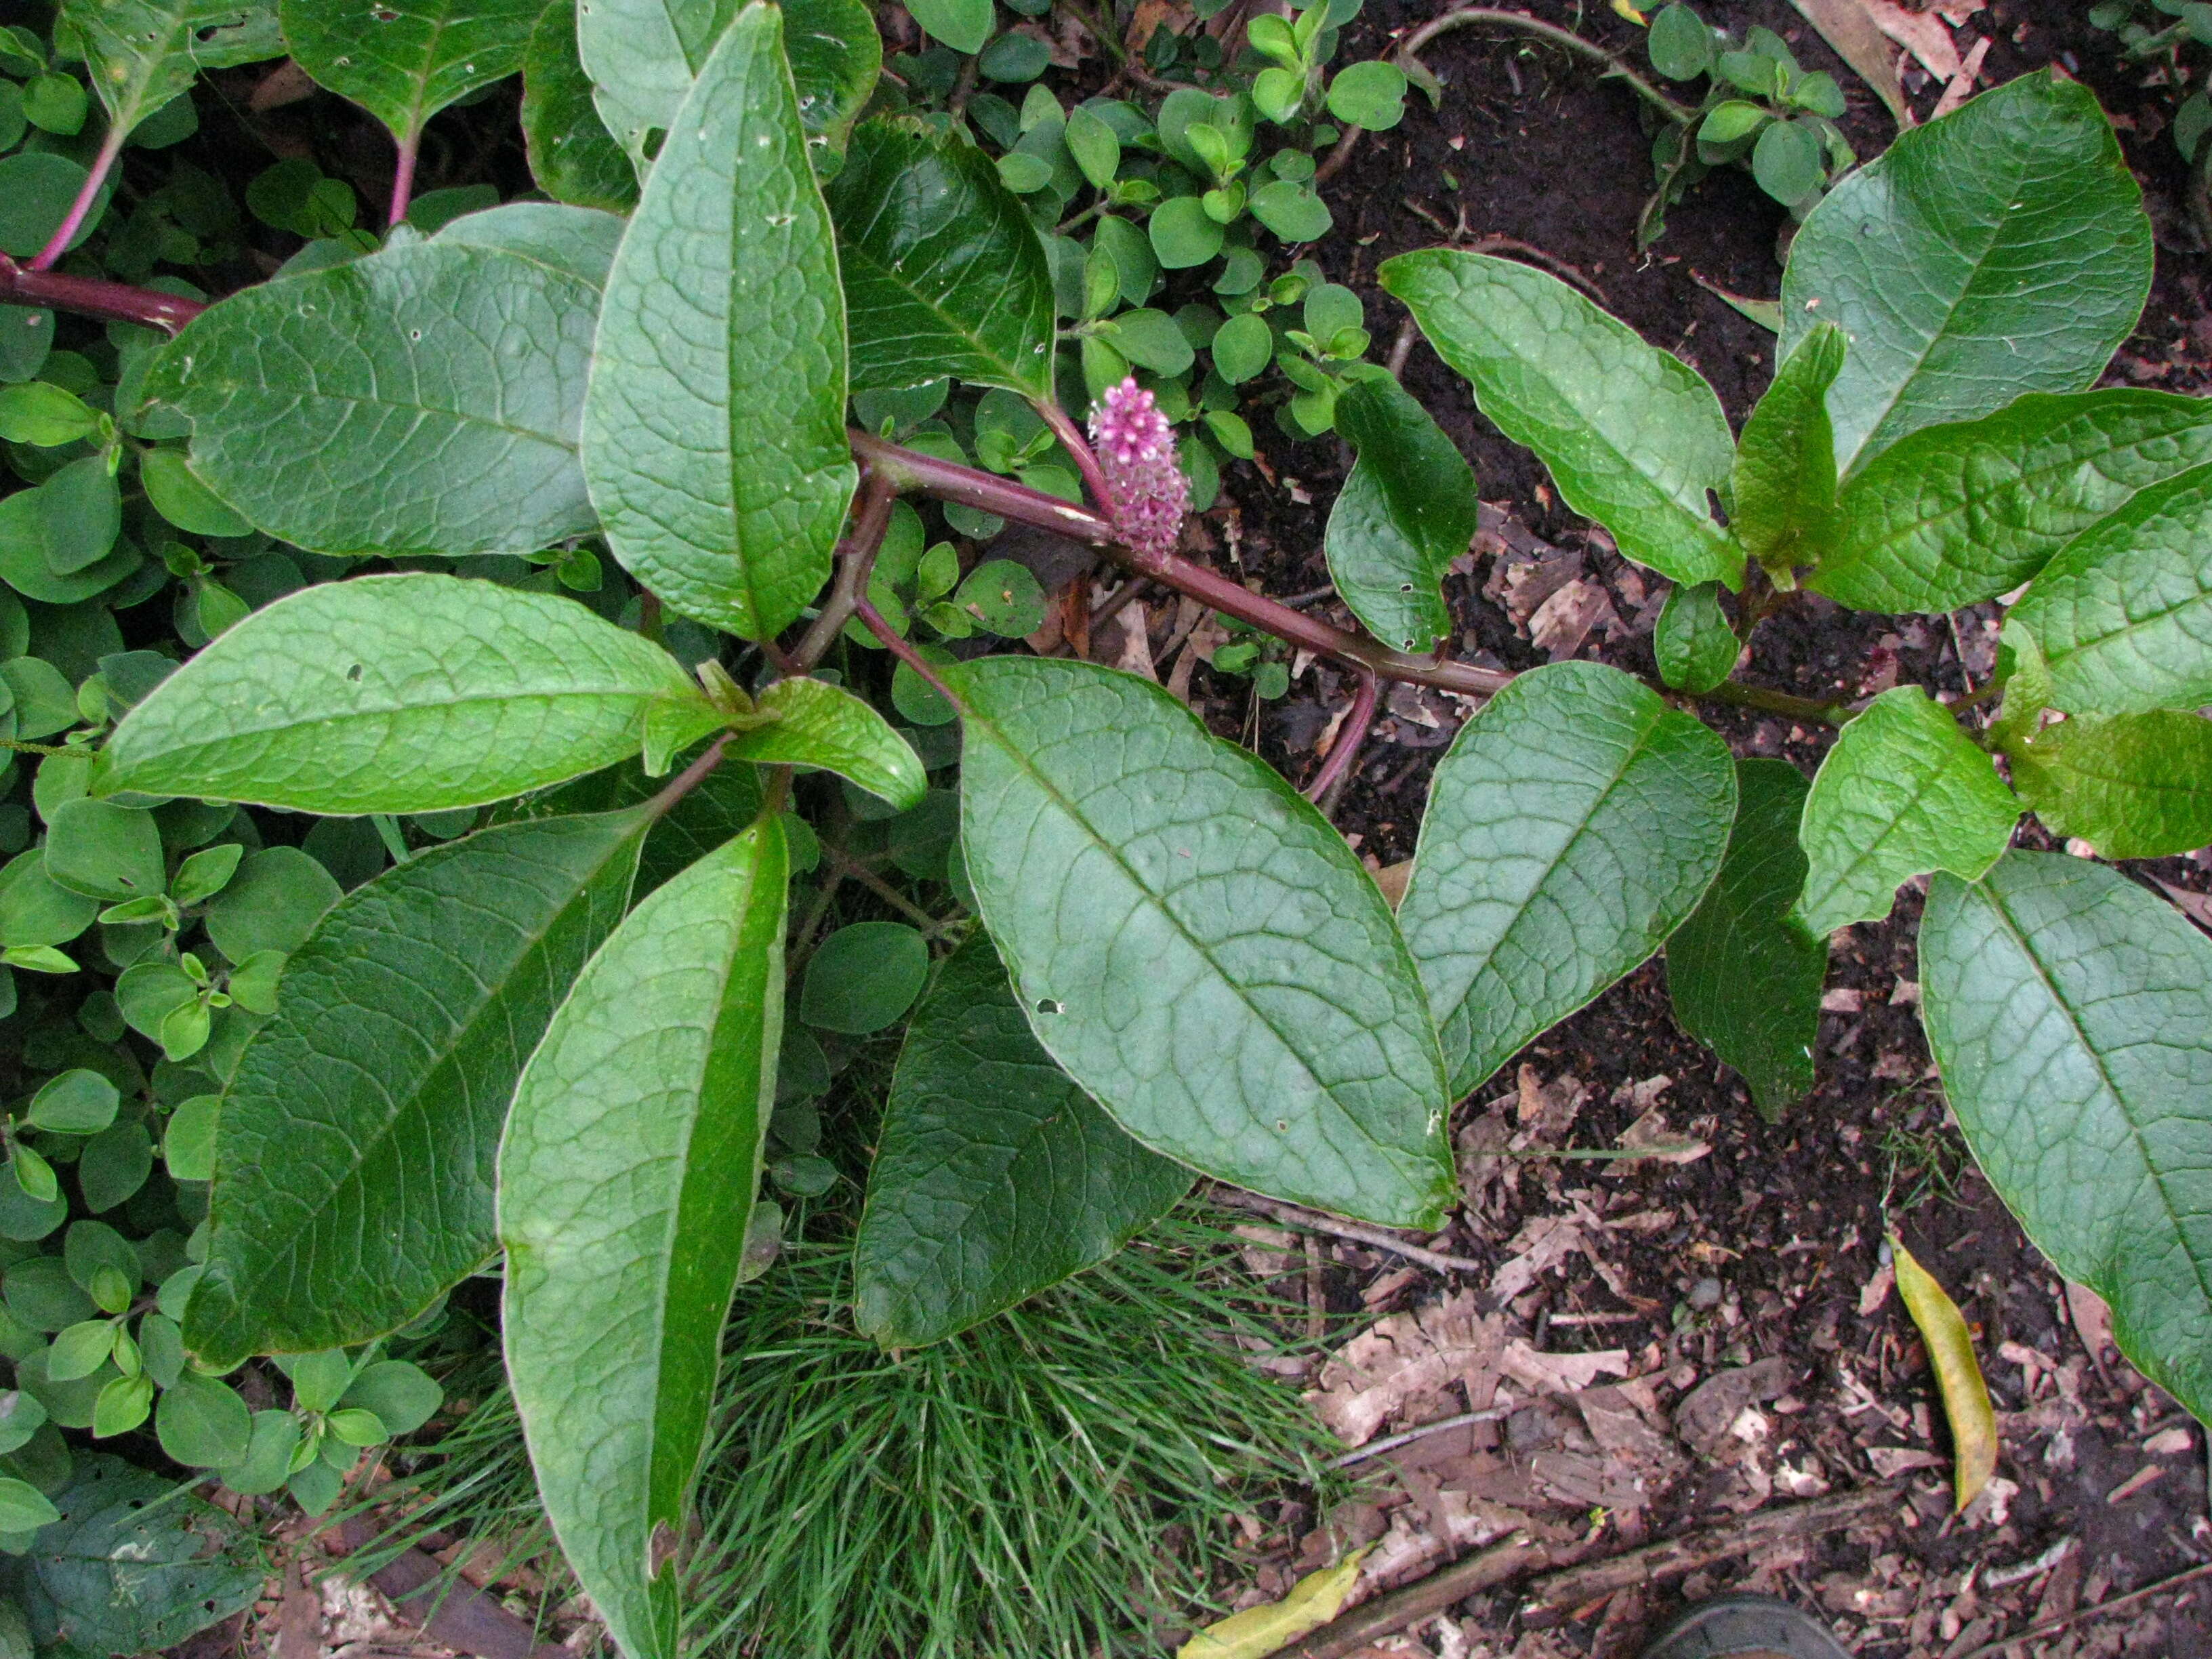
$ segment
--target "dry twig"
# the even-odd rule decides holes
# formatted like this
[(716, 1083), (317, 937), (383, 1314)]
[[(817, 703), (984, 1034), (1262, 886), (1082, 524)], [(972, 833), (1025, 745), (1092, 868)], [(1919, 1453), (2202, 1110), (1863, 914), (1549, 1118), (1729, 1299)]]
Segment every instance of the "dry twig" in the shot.
[(1397, 1237), (1382, 1230), (1320, 1215), (1247, 1192), (1216, 1184), (1212, 1190), (1216, 1200), (1237, 1208), (1263, 1214), (1286, 1226), (1320, 1232), (1375, 1246), (1443, 1272), (1487, 1273), (1487, 1264), (1437, 1252)]

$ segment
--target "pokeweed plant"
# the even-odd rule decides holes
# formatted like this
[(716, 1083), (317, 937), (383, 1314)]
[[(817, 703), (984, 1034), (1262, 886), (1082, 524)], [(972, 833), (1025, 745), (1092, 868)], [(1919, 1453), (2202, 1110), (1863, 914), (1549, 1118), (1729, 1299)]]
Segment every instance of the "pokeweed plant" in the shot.
[[(55, 884), (113, 852), (165, 974), (160, 1042), (240, 1027), (219, 1067), (204, 1258), (181, 1306), (180, 1345), (199, 1370), (378, 1341), (496, 1264), (509, 1376), (546, 1510), (574, 1570), (628, 1653), (676, 1650), (688, 1517), (732, 1294), (774, 1265), (781, 1215), (762, 1181), (803, 1195), (839, 1178), (817, 1155), (822, 1042), (905, 1026), (853, 1257), (857, 1328), (893, 1349), (940, 1340), (1108, 1256), (1206, 1176), (1386, 1225), (1435, 1226), (1454, 1195), (1449, 1115), (1517, 1050), (1664, 947), (1679, 1017), (1777, 1111), (1808, 1089), (1827, 933), (1887, 914), (1901, 883), (1934, 873), (1923, 942), (1925, 1019), (1957, 1113), (1993, 1182), (2058, 1266), (2108, 1297), (2124, 1346), (2195, 1412), (2211, 1407), (2198, 1176), (2212, 1071), (2212, 946), (2164, 903), (2102, 864), (2008, 848), (2023, 806), (2108, 857), (2156, 856), (2209, 841), (2211, 425), (2197, 399), (2092, 386), (2148, 291), (2149, 228), (2103, 114), (2079, 86), (2032, 76), (1911, 134), (1808, 213), (1784, 281), (1784, 362), (1739, 438), (1704, 380), (1546, 273), (1452, 248), (1399, 255), (1380, 274), (1492, 422), (1543, 459), (1565, 501), (1675, 586), (1656, 640), (1662, 684), (1577, 661), (1515, 675), (1449, 660), (1441, 576), (1475, 528), (1472, 470), (1386, 370), (1348, 358), (1329, 371), (1329, 415), (1358, 458), (1329, 517), (1326, 555), (1358, 633), (1261, 596), (1176, 550), (1191, 486), (1162, 385), (1102, 378), (1092, 334), (1060, 325), (1051, 256), (1004, 173), (945, 123), (866, 109), (879, 51), (868, 19), (832, 1), (694, 15), (613, 3), (448, 33), (437, 0), (394, 11), (388, 59), (319, 62), (315, 0), (284, 22), (295, 55), (388, 121), (406, 171), (425, 113), (512, 58), (550, 64), (524, 113), (543, 184), (601, 204), (519, 202), (412, 228), (404, 185), (379, 248), (337, 247), (208, 307), (83, 276), (0, 266), (8, 298), (173, 326), (115, 416), (189, 438), (179, 474), (254, 532), (322, 559), (398, 561), (252, 607), (72, 746), (36, 867)], [(1017, 582), (938, 542), (903, 496), (1045, 531), (1353, 675), (1358, 688), (1313, 797), (1354, 763), (1387, 679), (1487, 699), (1442, 762), (1397, 911), (1311, 800), (1150, 681), (1076, 659), (978, 651), (1036, 614)], [(187, 957), (174, 936), (212, 873), (172, 862), (161, 822), (206, 802), (370, 821), (404, 859), (327, 906), (278, 964)], [(2011, 593), (2001, 680), (1950, 706), (1907, 685), (1851, 710), (1734, 679), (1758, 619), (1803, 588), (1865, 610), (1946, 610)], [(792, 898), (843, 820), (909, 827), (888, 844), (981, 922), (933, 965), (930, 929), (863, 921), (817, 945)], [(1812, 783), (1780, 762), (1743, 760), (1682, 704), (1701, 699), (1846, 725)], [(949, 381), (974, 389), (986, 471), (851, 412)], [(191, 35), (85, 41), (103, 88)], [(1086, 500), (1028, 485), (1049, 432)], [(422, 848), (401, 828), (489, 811), (475, 832)], [(637, 588), (590, 583), (589, 541)]]

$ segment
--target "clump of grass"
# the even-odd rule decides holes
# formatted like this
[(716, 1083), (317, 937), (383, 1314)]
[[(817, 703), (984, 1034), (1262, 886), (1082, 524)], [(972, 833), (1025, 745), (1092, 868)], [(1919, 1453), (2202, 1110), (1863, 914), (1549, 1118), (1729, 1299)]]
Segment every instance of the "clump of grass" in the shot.
[[(1330, 1443), (1289, 1388), (1251, 1365), (1249, 1348), (1281, 1346), (1219, 1226), (1179, 1214), (1110, 1261), (945, 1343), (888, 1354), (852, 1328), (848, 1234), (835, 1217), (830, 1238), (797, 1244), (767, 1277), (738, 1292), (697, 1502), (700, 1526), (688, 1570), (689, 1642), (697, 1652), (789, 1659), (1076, 1659), (1158, 1650), (1152, 1628), (1204, 1604), (1209, 1580), (1231, 1553), (1234, 1516), (1267, 1497), (1321, 1484)], [(488, 1399), (416, 1468), (410, 1534), (436, 1529), (511, 1540), (539, 1524), (513, 1411), (501, 1394)]]

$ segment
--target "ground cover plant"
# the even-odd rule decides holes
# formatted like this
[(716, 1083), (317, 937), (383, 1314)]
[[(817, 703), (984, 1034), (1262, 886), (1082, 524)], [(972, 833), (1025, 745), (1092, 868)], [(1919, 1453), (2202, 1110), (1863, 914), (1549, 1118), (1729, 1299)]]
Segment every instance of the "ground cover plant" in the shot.
[[(733, 1287), (780, 1272), (781, 1203), (834, 1187), (817, 1102), (857, 1042), (904, 1026), (849, 1268), (857, 1331), (893, 1351), (946, 1340), (1109, 1256), (1208, 1176), (1372, 1222), (1430, 1226), (1452, 1196), (1449, 1114), (1522, 1046), (1665, 947), (1678, 1016), (1778, 1113), (1808, 1086), (1827, 936), (1934, 875), (1922, 946), (1929, 1036), (1977, 1157), (2052, 1261), (2108, 1297), (2130, 1354), (2201, 1413), (2207, 1244), (2192, 1218), (2212, 1028), (2207, 944), (2162, 902), (2097, 862), (2007, 849), (2023, 809), (2107, 859), (2158, 855), (2212, 841), (2205, 423), (2197, 399), (2087, 387), (2133, 325), (2148, 280), (2149, 229), (2102, 113), (2078, 86), (2027, 76), (1903, 139), (1808, 210), (1783, 283), (1782, 367), (1739, 435), (1701, 379), (1545, 270), (1455, 247), (1400, 255), (1381, 277), (1493, 421), (1634, 561), (1672, 581), (1655, 684), (1586, 662), (1510, 675), (1451, 660), (1439, 579), (1475, 529), (1473, 473), (1370, 347), (1360, 301), (1298, 258), (1322, 112), (1369, 128), (1395, 121), (1405, 73), (1328, 76), (1329, 11), (1253, 22), (1251, 52), (1153, 106), (983, 105), (960, 48), (1000, 85), (1036, 80), (1029, 35), (931, 14), (946, 107), (899, 107), (865, 13), (757, 5), (650, 38), (621, 7), (491, 19), (480, 39), (398, 10), (387, 61), (306, 3), (269, 18), (171, 7), (150, 35), (61, 18), (109, 117), (88, 155), (27, 149), (52, 210), (0, 274), (10, 297), (117, 319), (103, 354), (24, 354), (0, 407), (22, 488), (0, 505), (22, 636), (8, 665), (18, 752), (37, 758), (0, 911), (37, 1081), (11, 1130), (18, 1400), (99, 1432), (197, 1412), (217, 1425), (171, 1456), (327, 1505), (356, 1449), (428, 1419), (435, 1389), (374, 1344), (434, 1339), (439, 1298), (496, 1261), (514, 1396), (562, 1548), (626, 1651), (675, 1647), (693, 1498)], [(1322, 813), (1281, 777), (1138, 678), (1011, 648), (1057, 601), (1026, 563), (961, 551), (1008, 523), (1041, 529), (1222, 613), (1240, 632), (1216, 666), (1281, 688), (1292, 649), (1340, 664), (1358, 686), (1314, 798), (1353, 763), (1386, 681), (1487, 698), (1437, 773), (1419, 852), (1395, 911)], [(116, 282), (143, 252), (110, 231), (105, 276), (63, 269), (128, 137), (210, 64), (283, 51), (389, 125), (401, 160), (386, 234), (361, 232), (352, 192), (295, 167), (247, 204), (315, 238), (286, 271), (216, 303)], [(1368, 632), (1335, 629), (1180, 554), (1182, 516), (1250, 434), (1237, 387), (1273, 366), (1285, 430), (1339, 433), (1358, 453), (1326, 537), (1335, 588)], [(1863, 611), (1936, 612), (2011, 594), (2000, 676), (1952, 706), (1901, 685), (1857, 710), (1777, 696), (1732, 678), (1756, 623), (1802, 587)], [(537, 182), (555, 201), (410, 198), (426, 118), (521, 64)], [(1730, 752), (1685, 705), (1703, 699), (1848, 725), (1816, 777)], [(890, 919), (821, 933), (831, 879), (892, 867)], [(125, 649), (111, 613), (166, 594), (190, 659)], [(289, 1356), (290, 1412), (216, 1381), (261, 1353)], [(168, 194), (136, 208), (156, 250), (222, 222)], [(146, 1194), (161, 1268), (95, 1216)], [(19, 1534), (70, 1516), (20, 1462)], [(159, 1046), (153, 1071), (114, 1075), (125, 1030)], [(274, 812), (315, 815), (299, 847), (259, 842)], [(1247, 188), (1263, 124), (1294, 137)]]

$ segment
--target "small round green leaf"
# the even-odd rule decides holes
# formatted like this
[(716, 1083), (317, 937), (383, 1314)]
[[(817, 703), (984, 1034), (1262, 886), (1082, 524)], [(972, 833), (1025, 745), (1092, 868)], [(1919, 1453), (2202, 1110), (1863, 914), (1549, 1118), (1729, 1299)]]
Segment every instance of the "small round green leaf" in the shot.
[(254, 1421), (246, 1404), (233, 1389), (218, 1380), (186, 1371), (162, 1393), (155, 1415), (155, 1432), (165, 1454), (188, 1468), (222, 1468), (240, 1464), (248, 1458), (253, 1440)]
[(1376, 131), (1395, 128), (1401, 119), (1407, 81), (1403, 70), (1383, 60), (1370, 60), (1346, 66), (1330, 83), (1326, 103), (1331, 113), (1341, 121)]
[(1204, 264), (1219, 253), (1224, 244), (1224, 228), (1206, 212), (1201, 199), (1196, 197), (1176, 197), (1164, 203), (1154, 211), (1148, 226), (1152, 249), (1164, 269), (1184, 269)]
[(397, 1437), (413, 1432), (428, 1421), (444, 1402), (441, 1387), (422, 1369), (404, 1361), (384, 1359), (365, 1368), (347, 1389), (340, 1404), (374, 1413), (385, 1431), (385, 1437)]
[(1689, 81), (1711, 71), (1717, 52), (1714, 31), (1686, 3), (1668, 4), (1652, 18), (1646, 40), (1647, 51), (1654, 69), (1671, 81)]
[(263, 951), (292, 952), (303, 945), (323, 915), (343, 896), (342, 889), (319, 860), (296, 848), (273, 846), (246, 858), (229, 884), (209, 903), (204, 919), (210, 939), (231, 962), (240, 963)]
[(68, 1133), (96, 1134), (114, 1122), (120, 1098), (116, 1085), (102, 1073), (79, 1067), (63, 1073), (48, 1081), (33, 1098), (28, 1113), (29, 1121), (40, 1128)]
[(181, 450), (163, 449), (147, 452), (140, 457), (140, 477), (151, 506), (169, 523), (191, 533), (222, 537), (241, 537), (250, 533), (253, 526), (221, 501), (191, 472)]
[(928, 973), (928, 948), (921, 934), (910, 926), (888, 921), (867, 921), (845, 927), (825, 939), (807, 963), (799, 1011), (802, 1020), (816, 1028), (864, 1036), (890, 1027), (907, 1012), (921, 992)]
[(82, 797), (64, 803), (51, 815), (44, 860), (46, 873), (56, 884), (86, 896), (118, 902), (164, 891), (163, 854), (159, 832), (150, 811), (122, 806), (105, 799)]
[(1817, 194), (1824, 179), (1821, 143), (1811, 128), (1795, 121), (1775, 121), (1761, 132), (1753, 154), (1753, 171), (1757, 182), (1773, 199), (1793, 206)]

